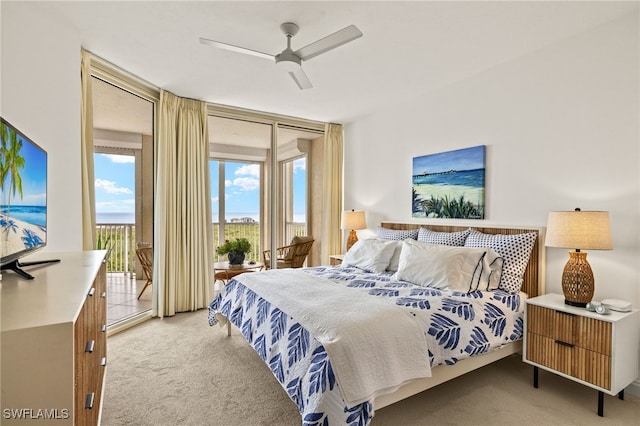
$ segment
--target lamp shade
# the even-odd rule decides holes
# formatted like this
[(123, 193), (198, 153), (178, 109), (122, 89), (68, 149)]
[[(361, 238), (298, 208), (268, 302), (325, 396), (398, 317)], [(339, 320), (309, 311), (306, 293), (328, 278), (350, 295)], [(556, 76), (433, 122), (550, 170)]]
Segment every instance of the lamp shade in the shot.
[(366, 229), (365, 212), (361, 210), (351, 210), (349, 211), (343, 211), (341, 221), (341, 228), (344, 229), (353, 230)]
[(583, 211), (577, 210), (575, 211), (555, 211), (549, 212), (546, 232), (545, 245), (549, 247), (570, 248), (579, 250), (584, 249), (588, 249), (603, 250), (612, 249), (612, 244), (609, 217), (608, 211)]

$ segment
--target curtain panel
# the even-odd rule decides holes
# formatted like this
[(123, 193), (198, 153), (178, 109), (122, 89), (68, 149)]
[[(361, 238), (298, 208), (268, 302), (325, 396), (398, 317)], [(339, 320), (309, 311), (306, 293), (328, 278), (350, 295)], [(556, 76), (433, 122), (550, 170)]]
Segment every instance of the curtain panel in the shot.
[(193, 311), (207, 306), (210, 299), (210, 292), (213, 275), (212, 221), (210, 195), (208, 133), (207, 124), (206, 103), (195, 100), (180, 98), (163, 90), (160, 96), (156, 158), (155, 194), (154, 265), (153, 315), (161, 317), (173, 315), (178, 312)]
[(91, 55), (87, 51), (81, 50), (81, 103), (81, 165), (82, 205), (82, 238), (84, 250), (91, 250), (95, 248), (96, 238), (95, 188), (94, 177), (94, 162), (93, 157), (94, 153), (93, 138), (93, 104), (92, 87), (91, 64)]
[(333, 254), (342, 253), (342, 240), (341, 221), (343, 190), (343, 126), (336, 124), (327, 124), (325, 129), (323, 185), (323, 224), (321, 258), (322, 264), (329, 264), (329, 256)]

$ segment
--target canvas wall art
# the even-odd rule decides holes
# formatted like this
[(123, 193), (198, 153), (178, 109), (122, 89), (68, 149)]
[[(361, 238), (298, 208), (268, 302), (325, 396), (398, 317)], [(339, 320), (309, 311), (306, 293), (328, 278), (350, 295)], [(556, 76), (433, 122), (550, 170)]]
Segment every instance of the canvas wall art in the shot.
[(447, 218), (484, 219), (485, 203), (485, 145), (467, 148), (413, 158), (412, 197), (412, 217), (419, 218)]

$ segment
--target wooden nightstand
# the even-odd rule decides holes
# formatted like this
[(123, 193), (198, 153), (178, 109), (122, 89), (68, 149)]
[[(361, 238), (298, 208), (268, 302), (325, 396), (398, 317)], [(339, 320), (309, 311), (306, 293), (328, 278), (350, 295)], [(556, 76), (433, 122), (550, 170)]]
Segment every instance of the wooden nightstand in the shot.
[(340, 265), (342, 262), (344, 255), (340, 254), (336, 255), (330, 255), (330, 265)]
[(625, 313), (612, 312), (608, 315), (601, 315), (582, 308), (565, 305), (563, 296), (559, 294), (547, 294), (526, 300), (525, 331), (523, 350), (523, 361), (534, 366), (534, 387), (538, 388), (538, 367), (598, 390), (598, 415), (603, 417), (603, 394), (618, 395), (620, 399), (624, 399), (624, 389), (638, 377), (638, 369), (637, 354), (640, 338), (638, 310)]

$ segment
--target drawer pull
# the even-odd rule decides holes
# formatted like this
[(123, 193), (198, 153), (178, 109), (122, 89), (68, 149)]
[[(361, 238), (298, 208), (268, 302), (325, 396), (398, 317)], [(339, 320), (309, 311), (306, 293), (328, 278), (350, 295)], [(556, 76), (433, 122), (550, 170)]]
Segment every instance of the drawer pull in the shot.
[(85, 409), (92, 409), (94, 404), (95, 393), (93, 392), (86, 394), (85, 405)]
[(102, 333), (106, 332), (107, 328), (106, 324), (103, 324), (101, 327), (101, 331)]
[(101, 293), (101, 298), (106, 298), (107, 293), (105, 292), (107, 291), (105, 291)]
[(107, 360), (106, 362), (106, 357), (102, 357), (100, 364), (100, 365), (104, 367), (105, 365), (106, 367)]
[(555, 343), (566, 347), (572, 348), (576, 345), (565, 342), (564, 342), (560, 340), (555, 340)]
[(88, 340), (85, 347), (85, 352), (91, 353), (94, 351), (95, 341), (96, 340)]
[(95, 288), (92, 287), (89, 292), (88, 295), (90, 297), (92, 297), (93, 296), (95, 292)]

